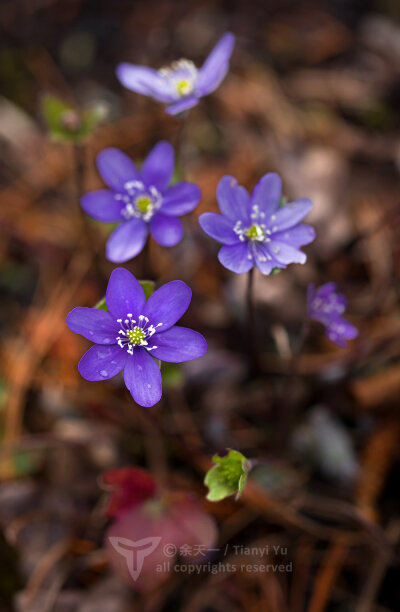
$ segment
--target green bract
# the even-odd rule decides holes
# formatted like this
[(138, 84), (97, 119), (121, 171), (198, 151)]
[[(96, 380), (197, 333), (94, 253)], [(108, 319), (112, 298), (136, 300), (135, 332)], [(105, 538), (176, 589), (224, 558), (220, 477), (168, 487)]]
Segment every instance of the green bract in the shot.
[(94, 308), (100, 309), (106, 311), (108, 311), (106, 303), (106, 298), (104, 297), (95, 304)]
[(246, 482), (248, 473), (251, 466), (250, 463), (243, 454), (237, 451), (230, 449), (228, 453), (225, 457), (220, 457), (216, 454), (213, 458), (213, 462), (217, 464), (207, 472), (204, 482), (209, 489), (207, 499), (211, 501), (219, 501), (227, 497), (236, 493), (236, 500), (240, 497), (244, 489)]
[(184, 381), (184, 375), (180, 364), (176, 363), (170, 363), (164, 362), (162, 369), (162, 377), (164, 386), (168, 387), (172, 389), (178, 389), (183, 387)]
[(52, 138), (59, 141), (79, 143), (92, 133), (104, 116), (104, 108), (97, 106), (83, 110), (77, 108), (70, 104), (55, 96), (47, 95), (42, 100), (41, 105), (43, 115)]

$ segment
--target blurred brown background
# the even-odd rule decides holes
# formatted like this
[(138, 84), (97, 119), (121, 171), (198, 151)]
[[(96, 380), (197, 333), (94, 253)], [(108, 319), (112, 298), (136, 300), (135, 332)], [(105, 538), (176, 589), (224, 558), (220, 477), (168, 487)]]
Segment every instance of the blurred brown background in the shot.
[[(0, 610), (49, 611), (202, 610), (394, 612), (400, 609), (398, 540), (400, 533), (398, 486), (399, 473), (400, 317), (399, 307), (400, 9), (397, 1), (288, 2), (47, 0), (3, 0), (0, 6), (0, 293), (1, 332), (0, 431), (3, 440), (0, 469)], [(178, 142), (179, 120), (167, 116), (159, 104), (123, 89), (115, 78), (115, 66), (122, 61), (160, 67), (179, 57), (189, 57), (199, 66), (223, 32), (232, 30), (237, 38), (229, 74), (220, 88), (191, 111), (183, 131), (182, 160), (185, 176), (199, 184), (204, 195), (198, 209), (186, 221), (186, 237), (179, 246), (164, 250), (152, 242), (149, 259), (157, 283), (179, 278), (189, 283), (195, 295), (185, 323), (205, 334), (210, 348), (205, 358), (164, 373), (164, 399), (151, 412), (182, 438), (182, 449), (155, 429), (125, 394), (119, 380), (90, 384), (79, 377), (76, 364), (89, 343), (67, 330), (64, 317), (73, 306), (94, 304), (103, 296), (112, 265), (103, 258), (108, 227), (90, 220), (84, 233), (78, 204), (80, 191), (102, 186), (93, 163), (98, 150), (115, 145), (139, 161), (160, 138)], [(204, 505), (219, 521), (221, 542), (268, 542), (287, 545), (295, 568), (292, 576), (174, 576), (174, 582), (146, 598), (139, 598), (109, 570), (102, 545), (104, 492), (97, 485), (102, 471), (125, 464), (141, 465), (168, 478), (171, 485), (204, 494), (202, 466), (183, 449), (199, 448), (205, 458), (230, 446), (264, 462), (243, 500)], [(318, 237), (306, 250), (309, 262), (268, 278), (256, 276), (257, 324), (264, 373), (255, 379), (248, 377), (242, 333), (245, 278), (229, 274), (216, 260), (217, 245), (202, 235), (196, 219), (200, 212), (216, 210), (215, 191), (219, 179), (228, 172), (249, 188), (269, 170), (280, 172), (288, 198), (308, 196), (315, 202), (310, 218)], [(324, 338), (322, 328), (313, 327), (288, 398), (288, 364), (304, 315), (307, 283), (334, 280), (349, 299), (349, 315), (361, 334), (348, 350), (337, 349)], [(50, 140), (39, 104), (45, 93), (56, 94), (81, 109), (96, 104), (104, 120), (80, 148), (84, 175), (77, 178), (74, 146)], [(279, 411), (285, 401), (293, 402), (298, 418), (286, 449), (279, 446)], [(140, 276), (140, 258), (126, 266)]]

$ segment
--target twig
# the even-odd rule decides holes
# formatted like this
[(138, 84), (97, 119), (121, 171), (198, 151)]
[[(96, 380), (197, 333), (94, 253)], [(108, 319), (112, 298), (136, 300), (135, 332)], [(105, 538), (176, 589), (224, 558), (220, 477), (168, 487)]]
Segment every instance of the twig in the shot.
[(313, 543), (311, 539), (307, 537), (302, 537), (297, 547), (293, 565), (294, 569), (293, 578), (290, 591), (289, 610), (291, 612), (302, 612), (305, 608), (304, 604), (306, 599), (308, 580), (312, 563)]
[[(391, 556), (389, 552), (385, 551), (381, 551), (377, 556), (373, 563), (367, 580), (359, 601), (355, 609), (355, 612), (372, 612), (376, 609), (375, 602), (382, 582), (386, 572), (387, 568), (391, 561)], [(394, 544), (397, 542), (400, 536), (400, 521), (395, 521), (390, 524), (387, 531), (387, 535), (390, 541)]]
[(336, 542), (332, 543), (327, 552), (323, 563), (318, 572), (315, 580), (315, 584), (308, 610), (308, 612), (323, 612), (326, 608), (329, 602), (331, 592), (334, 586), (335, 581), (342, 567), (349, 549), (348, 543), (345, 538), (339, 538)]
[(70, 549), (71, 543), (70, 537), (66, 537), (56, 542), (41, 559), (31, 575), (24, 592), (26, 599), (27, 609), (29, 610), (42, 584), (55, 565), (67, 554)]
[[(45, 302), (44, 312), (40, 313), (35, 309), (31, 309), (23, 327), (24, 340), (22, 344), (18, 341), (9, 348), (8, 377), (9, 382), (8, 393), (8, 404), (5, 411), (4, 426), (4, 442), (6, 446), (11, 445), (18, 439), (22, 432), (24, 405), (26, 395), (36, 370), (51, 347), (57, 340), (63, 328), (63, 317), (73, 294), (77, 289), (90, 268), (90, 261), (85, 253), (78, 252), (71, 260), (66, 273), (61, 279)], [(0, 479), (13, 478), (14, 470), (11, 453), (6, 453), (0, 465)]]

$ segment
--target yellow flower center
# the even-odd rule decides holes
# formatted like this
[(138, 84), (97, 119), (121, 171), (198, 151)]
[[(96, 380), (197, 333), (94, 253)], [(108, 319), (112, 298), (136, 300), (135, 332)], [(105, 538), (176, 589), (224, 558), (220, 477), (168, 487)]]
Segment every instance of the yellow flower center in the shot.
[(126, 334), (129, 340), (129, 341), (132, 345), (136, 345), (140, 344), (145, 337), (145, 332), (140, 327), (136, 326), (132, 329), (127, 331)]
[(146, 195), (142, 195), (136, 198), (135, 204), (137, 209), (140, 213), (145, 214), (148, 212), (151, 207), (153, 203), (150, 197)]
[(184, 96), (190, 93), (192, 89), (192, 85), (190, 81), (186, 79), (182, 79), (178, 81), (177, 80), (176, 86), (178, 93), (182, 96)]
[(254, 241), (264, 241), (265, 235), (263, 229), (257, 224), (252, 224), (245, 232), (245, 234), (248, 239)]

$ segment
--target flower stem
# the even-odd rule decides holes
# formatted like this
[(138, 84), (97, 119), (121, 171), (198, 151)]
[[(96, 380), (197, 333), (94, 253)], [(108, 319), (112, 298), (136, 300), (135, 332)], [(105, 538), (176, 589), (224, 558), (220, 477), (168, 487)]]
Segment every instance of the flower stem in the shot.
[(85, 152), (84, 145), (75, 143), (73, 146), (73, 150), (75, 167), (75, 177), (76, 193), (79, 213), (82, 221), (82, 226), (87, 235), (88, 233), (88, 226), (86, 216), (83, 210), (80, 205), (80, 200), (84, 190), (85, 161)]
[(310, 320), (306, 317), (303, 322), (302, 327), (295, 346), (292, 352), (292, 355), (288, 365), (285, 389), (287, 389), (286, 393), (281, 405), (280, 416), (280, 435), (278, 436), (280, 447), (285, 446), (289, 444), (296, 421), (296, 404), (295, 400), (296, 380), (298, 372), (300, 358), (310, 331)]
[(254, 284), (254, 267), (248, 272), (247, 279), (246, 299), (247, 313), (247, 337), (250, 366), (252, 373), (255, 374), (258, 372), (258, 363), (256, 342), (255, 333), (255, 314), (253, 290)]
[(184, 170), (185, 168), (183, 152), (184, 134), (186, 123), (187, 113), (183, 113), (179, 120), (179, 125), (177, 129), (175, 143), (176, 158), (177, 162), (177, 167), (179, 175), (179, 179), (183, 179), (185, 174)]
[[(192, 459), (200, 461), (204, 461), (204, 448), (200, 438), (196, 439), (196, 443), (181, 434), (183, 433), (170, 428), (171, 420), (166, 425), (160, 414), (155, 414), (151, 408), (145, 408), (134, 402), (132, 404), (132, 400), (127, 392), (128, 400), (129, 413), (132, 409), (132, 405), (137, 414), (141, 421), (148, 423), (149, 431), (153, 431), (155, 436), (160, 435), (171, 443), (176, 444), (176, 448), (186, 457)], [(172, 406), (171, 401), (172, 396), (167, 399)], [(178, 407), (180, 402), (182, 400), (178, 400)], [(176, 397), (173, 399), (176, 401)]]
[(151, 277), (150, 254), (150, 240), (148, 239), (145, 244), (142, 252), (141, 271), (142, 280), (149, 280)]
[(80, 217), (81, 230), (85, 244), (90, 251), (91, 249), (93, 256), (93, 264), (97, 275), (99, 279), (104, 280), (104, 275), (99, 260), (94, 236), (85, 213), (80, 205), (80, 200), (84, 191), (85, 165), (85, 147), (81, 144), (75, 143), (73, 146), (73, 152), (75, 168), (75, 182), (76, 198), (78, 206), (78, 214)]

